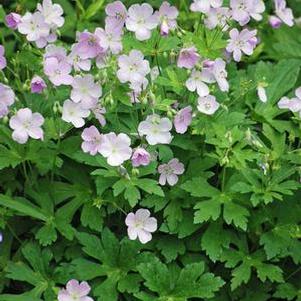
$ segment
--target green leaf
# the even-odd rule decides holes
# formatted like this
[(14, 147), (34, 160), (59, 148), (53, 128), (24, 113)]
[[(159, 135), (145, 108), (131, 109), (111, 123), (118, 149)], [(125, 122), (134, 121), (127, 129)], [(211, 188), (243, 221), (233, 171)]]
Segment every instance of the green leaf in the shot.
[(230, 201), (231, 202), (226, 202), (224, 205), (224, 210), (223, 215), (225, 220), (227, 224), (231, 224), (232, 223), (237, 227), (241, 228), (242, 230), (246, 231), (247, 227), (248, 218), (250, 214), (248, 210), (242, 206), (234, 203)]
[(243, 283), (248, 283), (250, 279), (251, 275), (251, 267), (248, 263), (244, 262), (242, 263), (232, 271), (231, 288), (232, 291), (236, 289), (238, 287)]
[(187, 181), (180, 186), (183, 189), (191, 194), (192, 196), (197, 197), (210, 197), (210, 198), (219, 194), (219, 190), (209, 184), (206, 179), (200, 177), (196, 177), (191, 180)]
[(137, 204), (139, 199), (141, 198), (139, 190), (134, 186), (128, 186), (125, 191), (124, 196), (126, 200), (128, 200), (129, 203), (131, 207), (133, 207)]
[(213, 198), (213, 199), (206, 201), (199, 202), (194, 208), (194, 209), (198, 209), (197, 210), (194, 215), (194, 223), (202, 223), (211, 219), (215, 221), (219, 218), (221, 211), (221, 202), (217, 199), (219, 198)]

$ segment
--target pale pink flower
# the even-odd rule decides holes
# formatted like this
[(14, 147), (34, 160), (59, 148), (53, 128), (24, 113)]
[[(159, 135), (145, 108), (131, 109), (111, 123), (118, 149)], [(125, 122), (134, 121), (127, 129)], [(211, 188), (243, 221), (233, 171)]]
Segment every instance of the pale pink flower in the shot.
[(275, 13), (281, 22), (283, 22), (287, 25), (291, 27), (294, 23), (294, 18), (292, 9), (286, 7), (286, 1), (284, 0), (274, 0), (275, 6)]
[(147, 2), (142, 4), (134, 4), (129, 8), (128, 12), (128, 16), (126, 20), (126, 28), (130, 31), (134, 32), (137, 39), (141, 41), (149, 39), (151, 36), (151, 31), (158, 26), (159, 20), (158, 16), (155, 14), (153, 14), (153, 8)]
[(63, 106), (62, 119), (66, 122), (71, 123), (77, 128), (78, 128), (82, 127), (85, 123), (84, 118), (87, 118), (91, 112), (87, 109), (82, 107), (80, 103), (75, 103), (68, 99), (64, 102)]
[(89, 71), (91, 68), (91, 60), (89, 59), (82, 59), (80, 55), (78, 54), (76, 44), (74, 44), (73, 46), (72, 44), (71, 52), (68, 56), (67, 60), (70, 65), (73, 65), (74, 70), (77, 71), (83, 70), (84, 71)]
[(46, 23), (44, 18), (42, 14), (40, 12), (36, 12), (33, 14), (27, 12), (21, 19), (20, 23), (18, 25), (18, 31), (22, 34), (26, 35), (27, 40), (31, 42), (37, 41), (41, 38), (44, 38), (48, 36), (50, 32), (50, 26)]
[(230, 31), (229, 36), (230, 34), (230, 40), (228, 40), (228, 44), (226, 48), (226, 49), (229, 53), (233, 53), (233, 57), (236, 62), (240, 62), (242, 54), (243, 53), (247, 55), (252, 55), (253, 52), (255, 47), (258, 41), (256, 37), (257, 31), (258, 30), (254, 30), (250, 31), (248, 29), (244, 29), (240, 32), (235, 28)]
[(101, 45), (99, 37), (94, 33), (91, 33), (87, 31), (78, 34), (78, 43), (74, 46), (77, 54), (83, 59), (88, 59), (95, 58), (100, 54), (104, 52), (104, 50)]
[(116, 134), (112, 132), (107, 134), (103, 135), (102, 140), (102, 142), (99, 148), (99, 150), (100, 154), (106, 158), (109, 165), (114, 166), (118, 166), (122, 164), (126, 161), (130, 159), (132, 154), (132, 150), (130, 146), (131, 145), (131, 141), (129, 137), (125, 134), (123, 133), (116, 135)]
[(296, 97), (294, 97), (291, 99), (290, 99), (286, 97), (282, 97), (278, 103), (278, 107), (281, 109), (287, 109), (294, 113), (299, 112), (300, 118), (301, 116), (301, 87), (299, 87), (295, 92)]
[(175, 29), (177, 25), (177, 21), (176, 20), (178, 16), (179, 12), (175, 6), (171, 6), (167, 1), (164, 1), (161, 5), (158, 12), (154, 13), (159, 16), (160, 28), (160, 32), (162, 36), (168, 35), (170, 30), (174, 30)]
[(211, 8), (207, 14), (206, 15), (204, 22), (207, 28), (212, 29), (216, 28), (218, 26), (224, 31), (228, 30), (229, 26), (227, 24), (227, 20), (229, 20), (231, 15), (229, 8), (225, 7), (220, 7), (216, 8)]
[(69, 280), (66, 286), (66, 289), (61, 289), (58, 294), (58, 301), (95, 301), (90, 297), (88, 297), (89, 292), (90, 294), (91, 289), (87, 282), (84, 281), (80, 283), (76, 280)]
[(25, 108), (17, 111), (17, 113), (10, 119), (9, 124), (10, 128), (13, 129), (12, 137), (17, 143), (23, 144), (27, 142), (29, 137), (35, 139), (39, 139), (43, 140), (43, 131), (41, 127), (44, 122), (43, 116), (39, 113), (33, 113), (29, 108)]
[(275, 28), (279, 28), (282, 24), (283, 22), (278, 17), (274, 16), (270, 16), (269, 19), (269, 23), (271, 26), (271, 27)]
[(82, 107), (89, 109), (94, 108), (97, 103), (99, 99), (99, 98), (102, 94), (102, 89), (100, 85), (96, 83), (94, 83), (94, 78), (91, 74), (87, 74), (82, 76), (78, 75), (75, 76), (73, 81), (71, 85), (72, 86), (71, 97), (72, 100), (77, 103), (81, 103)]
[(65, 48), (60, 46), (52, 45), (48, 45), (45, 49), (44, 57), (44, 61), (48, 58), (56, 58), (60, 64), (62, 62), (67, 62), (67, 52)]
[(214, 114), (218, 109), (220, 105), (219, 104), (216, 100), (215, 96), (209, 95), (207, 96), (198, 98), (198, 104), (197, 109), (201, 112), (205, 114), (210, 115)]
[(131, 50), (129, 54), (130, 55), (123, 55), (119, 56), (118, 61), (119, 70), (117, 72), (117, 76), (120, 82), (123, 83), (129, 82), (134, 84), (136, 83), (140, 84), (143, 83), (145, 76), (150, 73), (150, 68), (149, 63), (148, 61), (144, 59), (144, 56), (142, 52), (138, 50)]
[(51, 28), (55, 29), (63, 26), (64, 22), (64, 18), (62, 17), (63, 13), (63, 9), (62, 9), (61, 5), (55, 3), (54, 5), (51, 0), (43, 0), (42, 4), (38, 3), (37, 6), (38, 11), (40, 11), (45, 21)]
[(193, 47), (181, 49), (178, 59), (177, 64), (178, 67), (183, 68), (192, 69), (197, 63), (200, 57), (200, 56), (197, 52), (196, 46), (195, 48), (193, 45)]
[(92, 155), (96, 155), (99, 151), (100, 153), (100, 148), (102, 140), (103, 135), (99, 133), (98, 129), (94, 126), (90, 126), (89, 128), (85, 128), (81, 135), (83, 141), (81, 145), (82, 150), (86, 153), (90, 153)]
[(195, 12), (208, 13), (211, 7), (213, 8), (217, 8), (222, 6), (223, 0), (193, 0), (193, 2), (190, 6), (191, 11)]
[(158, 167), (158, 171), (160, 175), (159, 181), (160, 185), (166, 185), (166, 181), (170, 186), (174, 186), (178, 181), (178, 175), (180, 175), (184, 173), (184, 164), (180, 162), (177, 158), (172, 158), (167, 164), (163, 164)]
[(99, 39), (99, 42), (104, 51), (106, 51), (110, 50), (112, 54), (117, 54), (121, 52), (122, 50), (122, 31), (121, 29), (117, 27), (116, 28), (105, 26), (105, 30), (101, 28), (97, 28), (95, 31), (95, 35), (97, 35)]
[(157, 222), (156, 218), (152, 217), (150, 217), (150, 211), (146, 209), (138, 209), (135, 214), (132, 212), (127, 215), (125, 222), (128, 228), (127, 230), (129, 239), (132, 240), (136, 240), (138, 237), (139, 241), (143, 244), (145, 244), (150, 241), (151, 241), (152, 237), (152, 233), (156, 231), (157, 229)]
[(174, 120), (174, 126), (177, 133), (184, 134), (187, 130), (192, 121), (192, 108), (191, 106), (187, 106), (179, 111), (175, 117)]
[(56, 86), (65, 85), (69, 85), (73, 82), (73, 78), (70, 74), (72, 70), (72, 68), (70, 64), (66, 61), (59, 62), (57, 58), (53, 57), (51, 57), (44, 60), (44, 71), (45, 75), (47, 75), (50, 81)]
[(123, 3), (120, 1), (114, 1), (114, 2), (107, 4), (106, 8), (105, 9), (107, 16), (105, 21), (107, 26), (114, 28), (121, 28), (124, 26), (127, 15), (127, 10)]
[(261, 0), (230, 0), (230, 6), (232, 10), (232, 18), (236, 21), (242, 26), (246, 25), (249, 21), (250, 21), (251, 17), (257, 21), (263, 20), (262, 19), (262, 15), (261, 15), (265, 10), (265, 6), (263, 1)]
[(2, 118), (7, 115), (9, 111), (9, 107), (14, 103), (15, 99), (15, 95), (13, 91), (10, 87), (0, 83), (0, 118)]
[(47, 86), (45, 82), (42, 78), (38, 76), (34, 76), (31, 81), (31, 93), (35, 93), (39, 94), (43, 92), (47, 87)]
[(172, 122), (167, 118), (166, 117), (162, 118), (159, 115), (155, 114), (147, 116), (146, 120), (139, 123), (138, 130), (140, 136), (144, 136), (145, 134), (147, 142), (151, 145), (162, 144), (168, 144), (172, 141), (172, 136), (170, 132), (172, 128)]
[(208, 65), (208, 67), (204, 67), (202, 73), (204, 82), (211, 83), (217, 82), (218, 85), (221, 91), (226, 92), (229, 90), (229, 84), (227, 80), (226, 62), (220, 58), (218, 58), (214, 61), (208, 62), (203, 63), (203, 67), (204, 66)]
[(150, 161), (151, 161), (151, 157), (149, 153), (143, 148), (141, 147), (139, 147), (134, 150), (131, 160), (134, 167), (145, 166), (149, 165)]
[(10, 28), (14, 30), (17, 29), (18, 25), (21, 21), (21, 17), (22, 18), (20, 14), (14, 13), (13, 12), (11, 13), (7, 15), (6, 15), (5, 19), (6, 25)]
[(0, 45), (0, 70), (3, 70), (5, 67), (6, 69), (7, 63), (6, 59), (4, 55), (5, 55), (5, 50), (4, 46)]
[(100, 105), (98, 104), (94, 109), (93, 107), (92, 111), (95, 117), (99, 122), (101, 126), (105, 126), (106, 124), (106, 120), (104, 116), (105, 112), (106, 114), (106, 109)]
[(188, 90), (192, 92), (197, 91), (198, 95), (201, 96), (205, 96), (209, 94), (209, 90), (208, 86), (204, 82), (205, 79), (200, 71), (193, 70), (189, 78), (186, 82), (185, 84)]

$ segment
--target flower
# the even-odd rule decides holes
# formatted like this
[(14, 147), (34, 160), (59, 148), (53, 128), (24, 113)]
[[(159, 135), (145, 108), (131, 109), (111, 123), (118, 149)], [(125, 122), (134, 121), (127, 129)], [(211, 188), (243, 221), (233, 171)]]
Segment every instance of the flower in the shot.
[(68, 281), (67, 286), (66, 284), (66, 289), (61, 289), (58, 294), (58, 301), (94, 301), (91, 297), (87, 297), (91, 289), (87, 282), (84, 281), (80, 283), (76, 280), (72, 280)]
[(145, 244), (150, 241), (151, 241), (152, 237), (152, 233), (156, 231), (157, 229), (157, 222), (156, 218), (152, 217), (150, 217), (150, 211), (147, 209), (138, 209), (135, 214), (132, 212), (128, 214), (125, 220), (125, 224), (126, 224), (128, 228), (127, 230), (129, 239), (132, 240), (136, 240), (138, 237), (139, 241), (143, 244)]
[(174, 186), (178, 181), (178, 175), (180, 175), (184, 173), (184, 164), (180, 162), (177, 158), (172, 158), (167, 164), (163, 164), (158, 167), (158, 171), (160, 174), (159, 182), (161, 186), (166, 184), (166, 181), (170, 186)]
[(235, 28), (230, 31), (230, 40), (228, 40), (228, 44), (226, 48), (227, 51), (231, 53), (233, 52), (233, 57), (236, 62), (239, 62), (241, 59), (242, 53), (245, 53), (247, 55), (251, 55), (257, 43), (257, 37), (256, 39), (257, 30), (255, 30), (249, 31), (248, 29), (244, 29), (240, 32)]
[(159, 22), (158, 15), (153, 13), (153, 8), (147, 2), (142, 4), (135, 4), (130, 7), (128, 11), (128, 16), (126, 20), (126, 28), (130, 31), (134, 32), (137, 39), (141, 41), (149, 39), (151, 36), (151, 30), (157, 27)]
[(78, 128), (82, 127), (85, 123), (84, 118), (88, 117), (90, 113), (91, 112), (87, 109), (82, 107), (80, 103), (75, 103), (68, 99), (64, 102), (63, 106), (62, 119), (66, 122), (71, 123), (77, 128)]
[(130, 55), (123, 55), (119, 56), (118, 61), (119, 70), (117, 72), (117, 76), (120, 82), (123, 83), (127, 82), (134, 83), (143, 83), (145, 76), (150, 73), (150, 68), (149, 63), (148, 61), (144, 59), (144, 56), (142, 52), (138, 50), (131, 50), (129, 54)]
[(77, 75), (75, 76), (73, 81), (71, 85), (72, 85), (71, 98), (75, 103), (81, 103), (83, 107), (89, 109), (94, 107), (97, 103), (99, 98), (102, 94), (102, 89), (100, 85), (95, 83), (94, 84), (94, 79), (92, 75), (88, 74), (83, 76)]
[(107, 27), (108, 26), (114, 28), (121, 28), (124, 26), (127, 15), (127, 10), (123, 3), (120, 1), (115, 1), (106, 5), (105, 11), (107, 15), (105, 22)]
[(178, 16), (179, 12), (175, 6), (171, 6), (167, 1), (164, 1), (161, 5), (158, 12), (154, 13), (158, 16), (160, 21), (159, 21), (161, 26), (160, 31), (162, 36), (168, 35), (170, 30), (172, 30), (176, 28), (177, 24), (176, 20)]
[(205, 114), (210, 115), (214, 114), (218, 109), (220, 105), (219, 104), (216, 100), (215, 96), (209, 95), (207, 96), (198, 98), (198, 105), (197, 107), (199, 111)]
[(102, 140), (103, 135), (99, 133), (98, 129), (94, 126), (90, 126), (89, 128), (84, 129), (81, 136), (84, 141), (82, 142), (81, 146), (82, 150), (86, 153), (90, 153), (92, 155), (96, 155), (99, 151), (100, 153), (100, 148)]
[(229, 27), (227, 24), (227, 21), (230, 17), (230, 12), (229, 8), (223, 7), (219, 7), (217, 8), (210, 8), (210, 9), (206, 15), (204, 22), (207, 28), (212, 29), (216, 28), (218, 26), (222, 28), (222, 31), (226, 31)]
[(11, 13), (7, 15), (6, 15), (5, 19), (6, 23), (6, 25), (10, 28), (14, 30), (17, 29), (18, 25), (21, 21), (21, 15), (20, 15), (16, 13)]
[(274, 25), (276, 20), (277, 22), (281, 24), (282, 22), (291, 27), (294, 23), (294, 18), (293, 13), (291, 9), (286, 7), (286, 1), (284, 0), (274, 0), (275, 6), (275, 13), (277, 17), (275, 17), (273, 18), (274, 22), (273, 21)]
[(63, 47), (58, 46), (54, 45), (49, 45), (45, 48), (44, 61), (49, 58), (56, 58), (60, 64), (62, 62), (67, 62), (67, 52), (65, 48)]
[(178, 59), (177, 64), (178, 67), (183, 68), (192, 69), (197, 63), (200, 57), (201, 56), (197, 53), (197, 49), (193, 46), (193, 47), (181, 49)]
[(267, 97), (265, 87), (265, 85), (264, 85), (260, 83), (259, 83), (257, 87), (257, 93), (260, 101), (264, 103), (267, 102)]
[(3, 241), (3, 235), (1, 231), (0, 233), (0, 243), (4, 242)]
[(195, 12), (208, 13), (211, 7), (213, 8), (217, 8), (222, 6), (223, 0), (193, 0), (193, 2), (190, 6), (191, 11)]
[(23, 144), (27, 142), (29, 137), (35, 139), (39, 139), (43, 140), (43, 131), (41, 127), (44, 122), (43, 116), (39, 113), (33, 113), (29, 108), (25, 108), (17, 111), (16, 115), (10, 118), (9, 125), (12, 130), (13, 128), (12, 139), (19, 143)]
[(145, 166), (149, 165), (150, 161), (151, 161), (151, 157), (149, 153), (143, 148), (141, 147), (139, 147), (134, 150), (131, 160), (132, 160), (132, 164), (134, 167)]
[(156, 114), (155, 114), (147, 116), (145, 121), (140, 122), (138, 129), (139, 135), (141, 136), (145, 135), (146, 137), (147, 142), (151, 145), (162, 144), (168, 144), (172, 141), (172, 136), (170, 132), (172, 128), (172, 124), (170, 120), (167, 118), (160, 118), (160, 116)]
[(72, 70), (72, 68), (70, 64), (66, 61), (62, 61), (60, 62), (57, 58), (53, 57), (51, 57), (44, 60), (44, 72), (48, 77), (51, 82), (56, 86), (65, 85), (69, 85), (73, 82), (73, 78), (70, 74)]
[(2, 118), (7, 115), (9, 111), (9, 107), (14, 103), (15, 95), (13, 91), (10, 87), (0, 83), (0, 118)]
[(110, 50), (113, 54), (117, 54), (121, 52), (122, 50), (122, 30), (118, 27), (112, 27), (106, 26), (104, 31), (102, 28), (97, 28), (95, 31), (95, 35), (97, 35), (99, 39), (99, 42), (104, 51), (106, 51)]
[(278, 17), (274, 16), (270, 16), (269, 19), (269, 23), (271, 26), (271, 27), (275, 28), (279, 28), (282, 24), (282, 22)]
[(94, 108), (92, 110), (93, 114), (94, 114), (96, 119), (98, 120), (101, 125), (101, 126), (105, 126), (106, 124), (106, 120), (104, 116), (105, 112), (106, 114), (106, 109), (100, 105), (99, 104)]
[(116, 135), (116, 134), (112, 132), (104, 135), (103, 136), (102, 142), (100, 146), (99, 151), (107, 160), (108, 164), (112, 166), (119, 166), (125, 161), (131, 158), (132, 152), (132, 150), (130, 146), (131, 142), (130, 138), (125, 134), (123, 133)]
[(261, 15), (265, 10), (265, 5), (263, 1), (261, 0), (230, 0), (230, 6), (232, 10), (232, 18), (236, 21), (242, 26), (246, 25), (249, 22), (251, 17), (257, 21), (263, 20), (262, 19), (262, 15)]
[(48, 37), (50, 32), (50, 28), (49, 26), (45, 21), (44, 17), (40, 12), (36, 12), (32, 14), (28, 12), (21, 18), (21, 22), (18, 25), (18, 31), (22, 34), (26, 35), (27, 40), (31, 42), (36, 41), (37, 41), (42, 38)]
[(99, 37), (95, 33), (91, 33), (87, 31), (78, 34), (78, 42), (75, 47), (76, 53), (83, 59), (87, 59), (96, 58), (99, 54), (103, 53), (104, 49), (101, 46)]
[(43, 92), (43, 91), (47, 86), (45, 82), (41, 77), (37, 76), (36, 76), (32, 78), (31, 83), (31, 93), (35, 93), (39, 94)]
[(187, 106), (179, 111), (177, 114), (174, 119), (174, 123), (175, 129), (177, 133), (183, 134), (187, 131), (188, 127), (191, 123), (192, 119), (192, 108), (191, 106)]
[(294, 113), (298, 111), (301, 118), (301, 87), (298, 87), (300, 88), (296, 89), (295, 94), (296, 97), (290, 99), (286, 97), (282, 97), (278, 103), (278, 107), (281, 109), (287, 109)]
[(71, 52), (68, 56), (67, 61), (70, 65), (73, 65), (74, 70), (77, 71), (83, 70), (84, 71), (89, 71), (91, 68), (91, 60), (89, 59), (82, 59), (79, 54), (78, 54), (76, 44), (72, 45)]
[(209, 94), (209, 89), (207, 85), (204, 82), (205, 79), (200, 71), (193, 70), (189, 78), (186, 82), (185, 84), (188, 90), (192, 92), (197, 91), (198, 95), (201, 96), (205, 96)]
[(0, 46), (0, 70), (3, 70), (5, 67), (6, 69), (7, 63), (5, 56), (4, 57), (5, 52), (5, 48), (1, 45)]
[(62, 27), (64, 23), (64, 18), (62, 17), (63, 13), (63, 9), (62, 9), (61, 5), (52, 3), (52, 0), (43, 0), (43, 4), (38, 3), (37, 8), (41, 13), (44, 18), (45, 23), (49, 24), (51, 28), (55, 28)]
[(214, 61), (209, 62), (207, 61), (203, 63), (204, 68), (202, 73), (203, 75), (203, 80), (208, 83), (212, 83), (217, 82), (218, 85), (221, 91), (226, 92), (229, 90), (229, 84), (227, 80), (227, 76), (226, 65), (225, 61), (220, 58), (218, 58)]

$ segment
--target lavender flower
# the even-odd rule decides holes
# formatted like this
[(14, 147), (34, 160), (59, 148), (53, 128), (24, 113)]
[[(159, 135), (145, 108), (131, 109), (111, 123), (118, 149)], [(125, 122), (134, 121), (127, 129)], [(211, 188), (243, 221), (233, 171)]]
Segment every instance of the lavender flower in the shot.
[(206, 15), (204, 22), (207, 28), (212, 29), (216, 28), (218, 26), (224, 31), (228, 30), (229, 26), (227, 24), (227, 20), (230, 18), (231, 14), (229, 8), (225, 7), (220, 7), (216, 8), (210, 8), (210, 9)]
[(217, 8), (222, 6), (223, 0), (193, 0), (193, 2), (190, 6), (191, 11), (195, 12), (208, 13), (211, 7), (213, 8)]
[(75, 47), (76, 47), (76, 52), (81, 58), (85, 60), (86, 59), (96, 58), (99, 54), (103, 53), (104, 49), (101, 46), (99, 36), (94, 33), (92, 33), (85, 31), (78, 35), (78, 42)]
[(174, 30), (175, 29), (177, 25), (177, 21), (176, 20), (178, 16), (179, 12), (176, 7), (170, 5), (168, 2), (164, 1), (161, 5), (158, 12), (154, 13), (159, 16), (160, 27), (160, 31), (161, 35), (165, 36), (168, 35), (170, 30)]
[(205, 96), (209, 94), (209, 90), (208, 86), (204, 83), (205, 79), (206, 78), (202, 76), (204, 75), (199, 71), (193, 70), (189, 78), (186, 82), (185, 84), (188, 90), (192, 92), (197, 91), (198, 95), (201, 96)]
[(7, 15), (6, 15), (5, 19), (6, 25), (10, 28), (14, 30), (17, 29), (18, 25), (21, 21), (21, 15), (20, 15), (16, 13), (11, 13)]
[(6, 69), (7, 63), (5, 56), (4, 57), (5, 52), (5, 48), (1, 45), (0, 46), (0, 70), (3, 70), (5, 67)]
[(99, 132), (95, 126), (91, 126), (88, 128), (84, 129), (81, 136), (84, 141), (82, 142), (81, 146), (82, 150), (86, 153), (90, 153), (92, 155), (96, 155), (99, 151), (100, 153), (100, 148), (102, 140), (103, 135), (99, 133)]
[(277, 17), (274, 16), (274, 21), (276, 21), (276, 18), (278, 18), (278, 20), (277, 21), (282, 23), (282, 22), (291, 27), (294, 23), (294, 18), (293, 13), (291, 9), (286, 7), (286, 1), (284, 0), (274, 0), (275, 6), (275, 13)]
[(183, 68), (192, 69), (197, 63), (200, 57), (198, 53), (197, 54), (197, 50), (193, 45), (193, 47), (181, 49), (178, 59), (177, 64), (178, 67)]
[(106, 51), (110, 50), (112, 54), (117, 54), (121, 52), (122, 50), (122, 31), (120, 28), (116, 27), (112, 27), (106, 26), (104, 31), (102, 28), (97, 28), (95, 32), (95, 35), (97, 35), (99, 39), (99, 42), (104, 51)]
[(44, 122), (43, 116), (39, 113), (33, 113), (29, 108), (25, 108), (20, 110), (9, 120), (9, 125), (13, 130), (12, 137), (17, 143), (23, 144), (27, 142), (29, 137), (35, 139), (39, 139), (43, 140), (43, 131), (41, 127)]
[(151, 157), (149, 153), (143, 148), (141, 147), (139, 147), (134, 150), (131, 160), (132, 160), (132, 164), (134, 167), (145, 166), (149, 165), (150, 161), (151, 161)]
[(294, 113), (298, 111), (301, 118), (301, 87), (299, 87), (299, 88), (295, 90), (295, 96), (297, 97), (292, 97), (294, 98), (290, 99), (286, 97), (282, 97), (278, 103), (278, 107), (281, 109), (287, 109)]
[(187, 130), (192, 121), (192, 108), (191, 106), (187, 106), (179, 111), (175, 117), (174, 119), (174, 123), (175, 129), (177, 133), (184, 134)]
[(127, 15), (127, 10), (123, 3), (120, 1), (115, 1), (111, 3), (110, 3), (106, 6), (105, 11), (107, 15), (105, 22), (106, 22), (106, 26), (108, 26), (112, 28), (116, 28), (120, 29), (124, 26)]
[(163, 164), (158, 167), (158, 171), (160, 175), (159, 181), (160, 185), (166, 185), (166, 181), (170, 186), (174, 186), (178, 181), (178, 175), (180, 175), (184, 173), (184, 164), (180, 162), (177, 158), (175, 158), (170, 160), (167, 164)]
[(220, 105), (219, 104), (216, 100), (215, 96), (209, 95), (207, 96), (198, 98), (198, 105), (197, 107), (199, 111), (205, 114), (210, 115), (214, 114), (218, 109)]
[(14, 103), (15, 99), (15, 95), (13, 91), (10, 87), (0, 83), (0, 118), (1, 118), (5, 117), (8, 113), (9, 111), (9, 107)]
[(45, 82), (41, 77), (37, 76), (36, 76), (32, 78), (31, 83), (31, 93), (35, 93), (40, 94), (47, 88), (47, 86)]
[(59, 27), (62, 27), (64, 23), (64, 18), (62, 17), (63, 13), (63, 9), (62, 9), (61, 5), (52, 3), (52, 0), (43, 0), (42, 4), (38, 3), (37, 8), (41, 13), (44, 18), (45, 23), (46, 23), (53, 29), (55, 29)]
[(227, 52), (233, 53), (233, 57), (236, 62), (239, 62), (241, 59), (242, 53), (245, 53), (246, 55), (250, 55), (252, 54), (257, 43), (257, 37), (256, 39), (257, 30), (255, 30), (249, 31), (248, 29), (244, 29), (240, 32), (235, 28), (230, 31), (230, 39), (226, 48)]
[(128, 227), (127, 231), (130, 240), (135, 240), (138, 238), (142, 244), (144, 244), (152, 240), (152, 233), (156, 231), (157, 229), (157, 221), (154, 217), (150, 217), (150, 211), (146, 209), (138, 209), (135, 214), (132, 212), (128, 214), (126, 218), (125, 223)]

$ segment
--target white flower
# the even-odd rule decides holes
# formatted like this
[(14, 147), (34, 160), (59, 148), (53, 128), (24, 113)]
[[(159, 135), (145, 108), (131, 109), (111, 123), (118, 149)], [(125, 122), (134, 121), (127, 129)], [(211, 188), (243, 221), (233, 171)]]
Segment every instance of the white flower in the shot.
[(138, 131), (140, 136), (146, 135), (146, 139), (147, 141), (150, 145), (163, 144), (168, 144), (172, 141), (172, 136), (170, 132), (172, 128), (172, 122), (167, 118), (160, 118), (160, 116), (156, 114), (153, 114), (148, 116), (145, 121), (140, 122), (139, 126), (138, 127)]
[(120, 82), (123, 83), (129, 82), (133, 84), (138, 83), (143, 83), (145, 76), (150, 73), (150, 68), (149, 63), (148, 61), (144, 59), (144, 56), (142, 52), (138, 50), (131, 50), (129, 54), (130, 55), (123, 55), (119, 56), (118, 61), (119, 70), (117, 72), (117, 76)]
[(156, 231), (157, 229), (157, 222), (156, 218), (152, 217), (150, 217), (150, 211), (146, 209), (138, 209), (135, 214), (132, 212), (128, 214), (126, 218), (125, 223), (128, 227), (127, 233), (128, 232), (129, 239), (134, 240), (139, 239), (141, 243), (145, 244), (145, 243), (149, 242), (152, 238), (152, 234), (151, 233)]
[(220, 106), (218, 102), (216, 102), (216, 100), (215, 96), (210, 95), (203, 97), (199, 97), (198, 101), (198, 105), (197, 107), (199, 111), (205, 114), (210, 115), (214, 114)]
[(191, 74), (189, 79), (186, 82), (186, 86), (188, 90), (192, 92), (197, 91), (198, 95), (200, 96), (204, 96), (209, 95), (209, 89), (207, 85), (203, 82), (204, 80), (204, 78), (201, 72), (199, 71), (194, 70)]
[(142, 4), (135, 4), (130, 7), (128, 11), (128, 16), (126, 20), (126, 28), (130, 31), (134, 32), (137, 39), (142, 41), (151, 38), (151, 31), (158, 26), (159, 22), (158, 14), (153, 14), (153, 8), (147, 2)]
[(267, 96), (266, 91), (264, 85), (260, 84), (259, 84), (257, 88), (257, 93), (260, 100), (260, 101), (264, 103), (267, 102)]
[(63, 106), (62, 119), (66, 122), (71, 123), (77, 128), (78, 128), (82, 127), (85, 123), (84, 118), (88, 117), (90, 113), (91, 112), (87, 109), (83, 108), (80, 103), (75, 103), (68, 99), (64, 102)]
[(46, 24), (43, 16), (40, 12), (36, 12), (33, 14), (32, 14), (28, 12), (21, 18), (21, 22), (18, 25), (18, 31), (22, 34), (26, 35), (27, 40), (31, 42), (39, 40), (39, 39), (44, 37), (44, 38), (48, 36), (50, 32), (50, 28), (48, 24), (47, 23)]
[(51, 26), (51, 28), (53, 28), (62, 27), (64, 23), (64, 18), (62, 17), (63, 13), (63, 9), (62, 9), (61, 5), (52, 3), (52, 0), (43, 0), (42, 4), (39, 3), (36, 8), (40, 11), (44, 18), (45, 22)]
[(99, 152), (105, 157), (107, 158), (107, 161), (109, 165), (114, 166), (119, 166), (125, 161), (130, 159), (132, 154), (132, 150), (130, 146), (131, 145), (131, 141), (129, 137), (125, 134), (122, 133), (118, 135), (112, 132), (111, 133), (103, 135), (102, 142), (99, 148)]
[(72, 84), (71, 98), (74, 102), (78, 103), (80, 102), (84, 108), (85, 108), (89, 109), (94, 107), (97, 103), (99, 98), (102, 94), (102, 90), (100, 85), (95, 83), (94, 84), (94, 79), (92, 75), (88, 74), (83, 76), (78, 75), (74, 77)]

